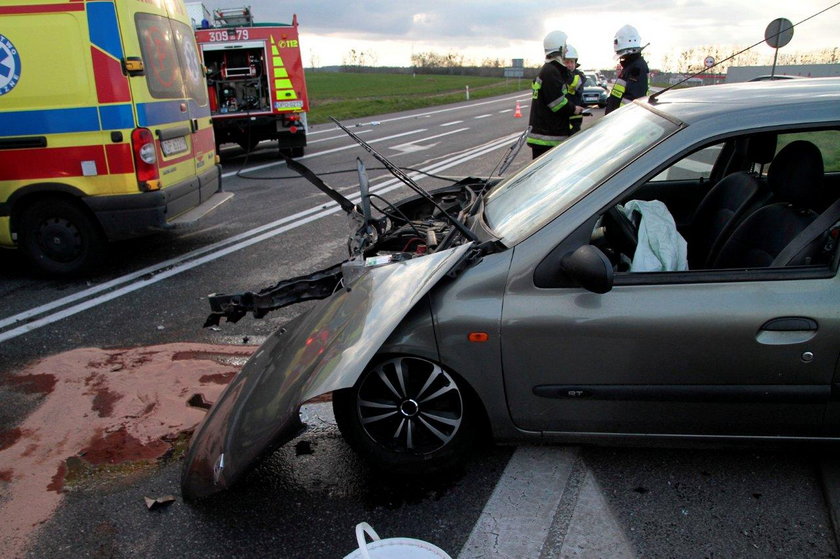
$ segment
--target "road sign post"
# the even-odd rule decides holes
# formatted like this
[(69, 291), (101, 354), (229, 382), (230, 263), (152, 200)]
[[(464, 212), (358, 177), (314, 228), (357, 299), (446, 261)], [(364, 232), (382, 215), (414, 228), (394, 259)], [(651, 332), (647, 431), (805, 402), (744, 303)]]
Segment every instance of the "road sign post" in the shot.
[(773, 64), (771, 71), (771, 77), (775, 75), (775, 70), (777, 62), (778, 50), (789, 43), (793, 35), (793, 25), (791, 21), (785, 18), (777, 18), (768, 25), (765, 31), (765, 40), (769, 46), (775, 49)]

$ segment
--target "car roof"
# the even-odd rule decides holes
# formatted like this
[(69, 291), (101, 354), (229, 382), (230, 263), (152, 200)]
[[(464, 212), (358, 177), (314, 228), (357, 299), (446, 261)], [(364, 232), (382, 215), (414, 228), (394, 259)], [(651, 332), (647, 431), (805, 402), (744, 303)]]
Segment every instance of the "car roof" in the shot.
[[(668, 90), (656, 95), (653, 102), (645, 101), (653, 108), (688, 124), (696, 123), (709, 119), (738, 120), (737, 125), (746, 128), (763, 124), (806, 122), (840, 122), (840, 78), (814, 78), (812, 79), (747, 82)], [(737, 112), (737, 119), (732, 118)]]

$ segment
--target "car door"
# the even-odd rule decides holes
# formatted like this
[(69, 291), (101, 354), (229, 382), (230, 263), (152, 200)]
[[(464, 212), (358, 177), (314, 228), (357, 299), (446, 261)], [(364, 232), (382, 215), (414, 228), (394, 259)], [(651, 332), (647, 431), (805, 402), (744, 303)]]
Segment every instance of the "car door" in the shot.
[(522, 277), (510, 283), (505, 297), (501, 336), (505, 383), (512, 419), (522, 429), (614, 433), (763, 435), (819, 432), (837, 356), (838, 320), (832, 306), (838, 291), (837, 278), (617, 285), (603, 296), (576, 288), (539, 289)]
[(836, 307), (839, 286), (835, 266), (782, 269), (725, 270), (643, 273), (617, 273), (612, 291), (599, 295), (570, 285), (561, 276), (552, 284), (534, 274), (548, 260), (561, 258), (586, 242), (601, 210), (594, 204), (586, 215), (585, 201), (576, 208), (586, 217), (581, 226), (547, 253), (545, 240), (554, 234), (550, 226), (516, 248), (505, 293), (501, 329), (504, 382), (511, 418), (521, 429), (566, 432), (680, 435), (819, 435), (840, 347), (840, 319)]

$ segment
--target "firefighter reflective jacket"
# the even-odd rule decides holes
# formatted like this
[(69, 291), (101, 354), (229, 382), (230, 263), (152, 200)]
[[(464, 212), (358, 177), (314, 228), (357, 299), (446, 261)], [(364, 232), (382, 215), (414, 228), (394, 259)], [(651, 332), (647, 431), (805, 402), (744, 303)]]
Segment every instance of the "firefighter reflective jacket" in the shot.
[(622, 69), (617, 78), (607, 102), (605, 114), (609, 113), (623, 104), (628, 103), (635, 99), (648, 95), (648, 65), (640, 53), (632, 53), (620, 59)]
[(571, 80), (571, 74), (568, 69), (555, 59), (544, 64), (532, 85), (532, 100), (529, 123), (531, 129), (526, 142), (533, 145), (556, 146), (570, 135), (569, 116), (574, 113), (575, 105), (569, 101), (566, 95), (568, 92), (567, 85)]
[[(567, 88), (567, 98), (572, 106), (584, 106), (583, 95), (586, 78), (585, 74), (576, 68), (571, 74), (572, 78)], [(572, 133), (579, 131), (582, 123), (583, 115), (579, 114), (573, 114), (569, 117)]]

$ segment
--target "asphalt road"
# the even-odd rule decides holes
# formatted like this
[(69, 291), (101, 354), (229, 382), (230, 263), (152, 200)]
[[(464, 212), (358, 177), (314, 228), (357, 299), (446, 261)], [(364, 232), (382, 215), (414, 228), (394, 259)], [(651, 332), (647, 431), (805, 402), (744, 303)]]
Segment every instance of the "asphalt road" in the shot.
[[(833, 484), (825, 491), (820, 465), (833, 457), (817, 448), (682, 449), (500, 446), (485, 448), (460, 473), (437, 480), (384, 479), (374, 474), (343, 444), (324, 404), (309, 410), (314, 428), (280, 450), (232, 491), (196, 505), (185, 504), (178, 493), (179, 460), (163, 460), (153, 467), (121, 468), (91, 476), (64, 490), (58, 511), (37, 529), (26, 554), (32, 557), (342, 557), (357, 547), (352, 527), (366, 520), (384, 537), (412, 537), (432, 542), (456, 557), (838, 557), (829, 510)], [(284, 309), (262, 320), (247, 319), (212, 329), (203, 329), (208, 293), (250, 290), (329, 266), (345, 258), (346, 227), (342, 216), (326, 196), (279, 164), (270, 141), (248, 155), (235, 148), (223, 149), (224, 188), (236, 194), (233, 200), (193, 228), (115, 244), (99, 271), (84, 279), (71, 281), (40, 278), (14, 252), (0, 252), (0, 434), (9, 434), (43, 403), (40, 397), (9, 380), (35, 360), (80, 348), (126, 348), (187, 341), (240, 347), (257, 343), (307, 305)], [(527, 122), (527, 93), (345, 123), (398, 165), (442, 175), (489, 176)], [(356, 194), (355, 157), (366, 162), (374, 189), (393, 200), (408, 194), (368, 155), (331, 124), (313, 127), (304, 162), (347, 196)], [(172, 494), (177, 499), (169, 506), (147, 511), (143, 498)], [(527, 147), (515, 160), (511, 173), (531, 160)], [(447, 182), (427, 176), (419, 181), (429, 189)], [(517, 99), (526, 118), (513, 118)], [(0, 476), (0, 494), (12, 482)]]

